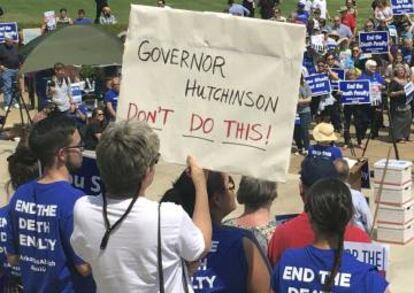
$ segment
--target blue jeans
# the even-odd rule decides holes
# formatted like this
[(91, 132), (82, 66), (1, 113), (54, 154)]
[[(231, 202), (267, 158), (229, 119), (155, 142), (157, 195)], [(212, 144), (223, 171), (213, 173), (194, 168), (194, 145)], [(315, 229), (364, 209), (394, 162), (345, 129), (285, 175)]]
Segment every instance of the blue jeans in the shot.
[(309, 148), (310, 140), (309, 135), (309, 131), (311, 120), (311, 113), (309, 112), (304, 112), (306, 113), (301, 113), (299, 114), (300, 118), (300, 125), (295, 125), (294, 136), (295, 141), (297, 146), (299, 150), (303, 148), (306, 150)]
[(16, 79), (17, 75), (17, 70), (15, 69), (5, 69), (2, 74), (3, 85), (4, 105), (4, 106), (8, 106), (12, 98), (13, 90), (13, 86), (12, 82), (17, 80)]

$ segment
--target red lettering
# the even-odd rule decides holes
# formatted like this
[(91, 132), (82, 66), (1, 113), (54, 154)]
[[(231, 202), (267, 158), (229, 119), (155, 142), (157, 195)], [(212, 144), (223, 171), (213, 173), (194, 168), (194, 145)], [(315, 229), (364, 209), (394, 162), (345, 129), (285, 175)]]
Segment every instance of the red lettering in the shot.
[[(231, 138), (246, 141), (252, 141), (257, 142), (263, 140), (265, 138), (269, 139), (271, 132), (271, 127), (270, 125), (267, 132), (267, 136), (265, 136), (265, 131), (263, 125), (259, 123), (247, 123), (234, 120), (224, 120), (225, 135), (227, 138)], [(266, 140), (266, 144), (268, 143)]]
[(164, 109), (160, 107), (159, 108), (158, 112), (160, 113), (164, 113), (163, 120), (163, 125), (165, 125), (167, 123), (168, 117), (170, 113), (174, 113), (175, 111), (171, 109)]
[[(137, 113), (138, 109), (137, 105), (134, 103), (129, 103), (129, 107), (127, 117), (128, 120), (131, 119), (135, 118)], [(132, 113), (134, 113), (132, 116), (131, 112), (132, 108), (134, 112)]]
[[(191, 117), (191, 121), (190, 132), (196, 131), (200, 129), (201, 127), (202, 129), (203, 121), (202, 117), (198, 115), (193, 113)], [(197, 127), (194, 127), (195, 119), (198, 119), (199, 122)]]
[[(253, 124), (251, 130), (252, 130), (252, 134), (249, 137), (250, 139), (254, 141), (258, 141), (262, 139), (263, 137), (262, 133), (258, 130), (263, 126), (260, 124)], [(257, 135), (256, 137), (254, 136)], [(259, 129), (257, 129), (258, 127)]]
[(192, 132), (197, 131), (201, 129), (205, 135), (211, 132), (214, 128), (214, 120), (211, 118), (203, 118), (202, 116), (193, 113), (191, 117), (191, 121), (190, 132)]

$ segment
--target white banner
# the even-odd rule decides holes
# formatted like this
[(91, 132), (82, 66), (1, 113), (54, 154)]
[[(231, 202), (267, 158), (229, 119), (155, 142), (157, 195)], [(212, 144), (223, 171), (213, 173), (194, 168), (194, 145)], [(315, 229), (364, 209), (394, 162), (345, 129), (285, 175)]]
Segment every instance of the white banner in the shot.
[(354, 256), (360, 261), (374, 266), (380, 271), (388, 272), (389, 268), (389, 245), (382, 244), (373, 242), (374, 243), (344, 242), (344, 249)]
[(187, 154), (194, 154), (204, 168), (241, 174), (276, 181), (285, 181), (288, 169), (301, 70), (301, 65), (305, 44), (305, 27), (301, 25), (287, 24), (206, 12), (197, 12), (132, 5), (123, 62), (123, 78), (117, 115), (117, 119), (131, 119), (146, 120), (159, 134), (161, 141), (161, 154), (167, 162), (184, 163)]

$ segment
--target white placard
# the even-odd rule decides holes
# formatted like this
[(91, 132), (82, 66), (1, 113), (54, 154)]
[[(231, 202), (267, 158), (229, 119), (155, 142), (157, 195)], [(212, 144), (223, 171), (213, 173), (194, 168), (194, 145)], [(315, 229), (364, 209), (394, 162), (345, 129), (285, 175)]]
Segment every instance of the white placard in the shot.
[(204, 168), (241, 174), (276, 181), (286, 181), (299, 86), (301, 64), (305, 45), (305, 27), (300, 25), (280, 23), (207, 12), (197, 12), (132, 5), (123, 61), (123, 79), (118, 107), (117, 119), (134, 119), (147, 121), (159, 134), (161, 141), (161, 153), (165, 161), (184, 164), (187, 154), (193, 154)]
[(389, 245), (382, 244), (373, 242), (373, 243), (346, 242), (345, 242), (344, 243), (344, 249), (356, 257), (360, 261), (375, 266), (380, 271), (388, 272), (389, 267)]
[(44, 13), (44, 20), (47, 26), (48, 30), (52, 30), (56, 29), (56, 24), (57, 26), (56, 20), (55, 11), (47, 11), (45, 12)]
[(28, 28), (22, 30), (23, 34), (23, 44), (25, 45), (34, 39), (40, 36), (41, 34), (41, 29), (39, 28)]

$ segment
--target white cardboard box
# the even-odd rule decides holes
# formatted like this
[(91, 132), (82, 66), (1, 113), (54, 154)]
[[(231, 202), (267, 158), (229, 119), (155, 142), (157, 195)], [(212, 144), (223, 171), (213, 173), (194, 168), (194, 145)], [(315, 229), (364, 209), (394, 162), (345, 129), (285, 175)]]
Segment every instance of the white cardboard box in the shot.
[[(389, 160), (388, 169), (385, 176), (384, 184), (391, 185), (402, 185), (412, 180), (411, 169), (412, 171), (412, 162), (408, 161), (396, 160)], [(381, 182), (386, 161), (387, 160), (383, 159), (374, 164), (374, 181), (379, 184)]]
[[(388, 185), (384, 184), (383, 187), (380, 202), (381, 203), (385, 204), (401, 206), (413, 199), (412, 188), (412, 182), (410, 181), (402, 185)], [(378, 196), (380, 184), (374, 183), (374, 191), (375, 201), (378, 202)]]
[(409, 242), (414, 239), (414, 220), (404, 225), (392, 224), (379, 224), (377, 231), (377, 241), (382, 242), (398, 244), (405, 244)]
[(378, 223), (387, 224), (398, 224), (403, 225), (410, 222), (410, 221), (414, 220), (414, 199), (413, 199), (401, 206), (396, 206), (390, 205), (380, 204), (378, 212)]

